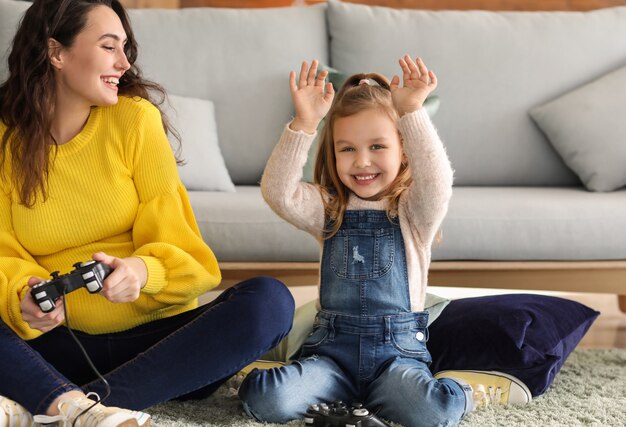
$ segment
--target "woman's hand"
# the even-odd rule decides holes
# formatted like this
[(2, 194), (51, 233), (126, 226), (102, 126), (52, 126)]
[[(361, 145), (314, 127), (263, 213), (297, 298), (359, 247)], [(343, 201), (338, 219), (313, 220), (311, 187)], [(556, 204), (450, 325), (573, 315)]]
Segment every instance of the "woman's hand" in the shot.
[[(20, 306), (23, 320), (27, 323), (31, 329), (39, 330), (44, 333), (54, 329), (64, 321), (64, 302), (62, 297), (55, 301), (56, 307), (50, 312), (44, 313), (34, 300), (30, 292), (28, 292), (25, 298), (20, 302)], [(28, 286), (32, 287), (45, 279), (33, 276), (28, 281)]]
[(146, 284), (148, 272), (145, 263), (138, 257), (119, 258), (111, 256), (103, 252), (98, 252), (93, 255), (93, 259), (101, 262), (111, 267), (113, 271), (108, 275), (103, 284), (103, 288), (100, 292), (105, 298), (114, 303), (134, 302), (140, 295), (140, 291)]
[(426, 98), (437, 86), (437, 78), (432, 70), (428, 70), (421, 58), (418, 57), (415, 62), (407, 55), (398, 62), (403, 72), (403, 87), (400, 87), (400, 78), (396, 75), (394, 75), (390, 84), (391, 88), (393, 102), (400, 116), (417, 110), (421, 108)]
[(317, 75), (318, 65), (318, 60), (313, 60), (310, 69), (306, 61), (302, 62), (299, 79), (296, 85), (296, 72), (291, 71), (289, 76), (290, 88), (295, 110), (295, 119), (290, 123), (290, 128), (295, 131), (301, 130), (310, 133), (314, 133), (321, 120), (325, 117), (329, 110), (335, 93), (331, 83), (325, 83), (328, 72), (323, 70)]

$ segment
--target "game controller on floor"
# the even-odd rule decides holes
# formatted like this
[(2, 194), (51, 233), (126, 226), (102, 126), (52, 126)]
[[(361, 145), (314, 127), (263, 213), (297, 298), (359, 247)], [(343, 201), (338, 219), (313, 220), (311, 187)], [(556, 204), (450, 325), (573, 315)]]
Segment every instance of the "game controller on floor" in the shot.
[(90, 260), (90, 261), (74, 263), (74, 271), (60, 276), (58, 270), (50, 274), (52, 278), (42, 282), (32, 287), (31, 293), (35, 301), (43, 312), (51, 312), (56, 306), (55, 302), (65, 293), (66, 294), (78, 289), (84, 287), (91, 293), (99, 292), (103, 286), (104, 279), (109, 275), (112, 270), (108, 265), (97, 261)]
[(305, 425), (319, 427), (345, 427), (349, 426), (360, 427), (390, 427), (390, 425), (378, 418), (360, 403), (354, 403), (351, 407), (340, 401), (337, 401), (330, 404), (322, 403), (310, 405), (305, 415)]

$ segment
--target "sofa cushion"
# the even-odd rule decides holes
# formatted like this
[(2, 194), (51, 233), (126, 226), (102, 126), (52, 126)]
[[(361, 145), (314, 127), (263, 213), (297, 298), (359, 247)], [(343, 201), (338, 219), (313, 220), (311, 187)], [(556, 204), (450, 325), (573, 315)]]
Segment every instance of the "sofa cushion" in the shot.
[(8, 52), (20, 20), (25, 11), (30, 6), (29, 2), (18, 1), (0, 0), (0, 82), (3, 82), (8, 76), (8, 68), (7, 66)]
[[(455, 187), (449, 210), (442, 226), (443, 240), (433, 247), (432, 260), (626, 260), (626, 215), (626, 189), (610, 193), (591, 193), (580, 187), (547, 188), (527, 187)], [(236, 193), (191, 191), (189, 195), (200, 230), (220, 261), (319, 261), (320, 247), (313, 237), (282, 220), (265, 204), (258, 186), (236, 186)]]
[(302, 59), (316, 58), (328, 63), (328, 40), (324, 5), (308, 7), (244, 9), (212, 8), (189, 8), (170, 10), (148, 9), (131, 9), (129, 14), (139, 45), (138, 61), (146, 76), (164, 86), (170, 93), (211, 100), (215, 106), (219, 142), (231, 179), (237, 184), (258, 184), (265, 164), (282, 131), (284, 125), (293, 114), (288, 82), (289, 70), (296, 69)]
[[(169, 95), (169, 102), (165, 105), (164, 110), (181, 139), (180, 144), (180, 156), (186, 163), (179, 166), (179, 174), (184, 185), (189, 190), (235, 191), (235, 187), (231, 180), (225, 165), (218, 143), (217, 131), (214, 114), (214, 107), (212, 101), (173, 95)], [(171, 133), (168, 137), (174, 149), (179, 146)]]
[(591, 193), (580, 187), (455, 187), (447, 215), (442, 225), (442, 241), (433, 247), (433, 260), (615, 260), (626, 259), (626, 189), (610, 193)]
[(330, 1), (328, 5), (328, 17), (331, 46), (331, 66), (346, 73), (374, 70), (388, 76), (399, 71), (398, 60), (403, 54), (418, 55), (436, 72), (439, 79), (437, 92), (443, 104), (433, 120), (445, 144), (455, 170), (455, 185), (579, 185), (578, 177), (568, 168), (528, 115), (527, 110), (624, 64), (626, 48), (626, 7), (607, 8), (588, 12), (513, 12), (401, 10)]
[(515, 376), (528, 386), (533, 396), (541, 395), (552, 382), (570, 353), (577, 345), (598, 315), (597, 311), (577, 302), (557, 297), (529, 294), (499, 295), (452, 300), (430, 327), (429, 340), (427, 345), (433, 360), (430, 368), (434, 373), (444, 370), (497, 370)]
[(547, 103), (532, 109), (529, 113), (549, 139), (566, 164), (577, 174), (588, 189), (594, 191), (612, 191), (626, 185), (626, 113), (626, 65), (589, 83), (573, 90)]
[(306, 232), (299, 230), (276, 215), (263, 200), (259, 186), (236, 186), (236, 192), (217, 192), (189, 191), (189, 197), (198, 225), (203, 237), (220, 261), (318, 261), (320, 248), (316, 240)]

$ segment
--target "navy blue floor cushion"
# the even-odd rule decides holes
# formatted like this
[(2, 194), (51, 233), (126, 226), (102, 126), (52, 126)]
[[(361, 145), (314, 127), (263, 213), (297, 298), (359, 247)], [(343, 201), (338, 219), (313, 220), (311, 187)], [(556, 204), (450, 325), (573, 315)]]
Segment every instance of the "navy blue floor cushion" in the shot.
[(526, 384), (534, 396), (541, 395), (550, 385), (568, 356), (575, 348), (598, 315), (597, 311), (577, 302), (557, 297), (527, 294), (508, 294), (452, 300), (430, 327), (428, 347), (433, 359), (431, 370), (435, 373), (442, 370), (461, 369), (496, 370), (516, 376)]

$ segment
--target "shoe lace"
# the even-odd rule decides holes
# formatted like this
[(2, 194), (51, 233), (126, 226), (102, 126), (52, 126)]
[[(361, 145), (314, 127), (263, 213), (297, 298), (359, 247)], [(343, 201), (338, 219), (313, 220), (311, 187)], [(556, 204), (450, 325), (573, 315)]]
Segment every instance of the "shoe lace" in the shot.
[[(86, 398), (76, 399), (74, 398), (60, 401), (58, 405), (59, 415), (53, 416), (38, 415), (34, 417), (34, 421), (42, 424), (59, 423), (59, 427), (73, 427), (78, 424), (83, 427), (92, 426), (96, 426), (100, 420), (104, 417), (103, 406), (98, 404), (101, 400), (97, 393), (91, 392), (86, 395)], [(95, 401), (90, 399), (91, 396), (95, 397)]]
[(473, 398), (477, 405), (481, 405), (486, 406), (492, 404), (496, 404), (501, 401), (502, 391), (500, 387), (495, 387), (490, 386), (486, 387), (482, 384), (472, 385), (473, 393)]
[(8, 427), (24, 427), (31, 426), (32, 422), (32, 418), (30, 413), (16, 403), (4, 397), (0, 396), (0, 407), (4, 412), (8, 420)]

